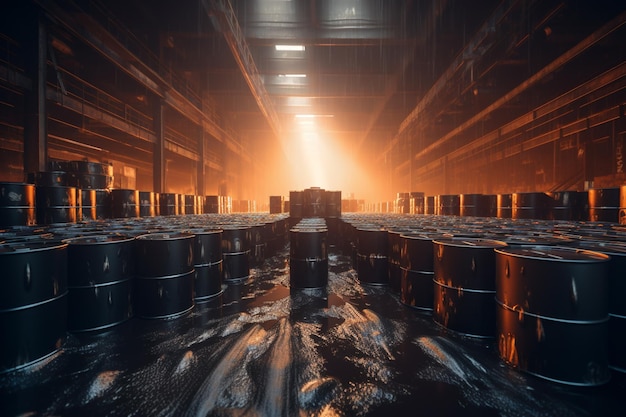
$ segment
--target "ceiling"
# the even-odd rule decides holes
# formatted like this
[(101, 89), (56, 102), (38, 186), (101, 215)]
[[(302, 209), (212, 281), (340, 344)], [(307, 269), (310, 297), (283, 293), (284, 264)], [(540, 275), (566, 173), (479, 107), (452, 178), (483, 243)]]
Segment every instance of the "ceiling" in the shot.
[[(197, 2), (184, 2), (174, 9), (168, 1), (106, 2), (109, 8), (148, 44), (152, 43), (166, 62), (207, 90), (219, 109), (244, 138), (255, 140), (305, 134), (311, 130), (338, 138), (356, 149), (363, 146), (382, 145), (395, 134), (401, 122), (416, 105), (418, 97), (424, 93), (498, 2), (494, 1), (350, 0), (235, 0), (230, 2), (201, 0)], [(250, 52), (251, 61), (238, 65), (237, 54), (245, 60), (246, 51), (237, 50), (237, 39), (227, 39), (232, 32), (227, 22), (230, 9), (241, 31), (241, 43)], [(257, 73), (261, 91), (255, 91), (250, 81)], [(272, 125), (267, 112), (276, 114), (277, 125)], [(277, 45), (291, 46), (298, 50), (278, 50)], [(259, 96), (266, 95), (265, 108)]]

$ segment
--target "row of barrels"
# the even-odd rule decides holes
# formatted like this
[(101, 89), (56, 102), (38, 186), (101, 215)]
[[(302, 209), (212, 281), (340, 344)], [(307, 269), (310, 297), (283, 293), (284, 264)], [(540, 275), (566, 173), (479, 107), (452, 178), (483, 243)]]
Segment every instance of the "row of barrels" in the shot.
[[(224, 196), (201, 196), (172, 193), (158, 193), (126, 189), (82, 189), (74, 187), (57, 185), (39, 185), (20, 183), (2, 182), (0, 186), (0, 227), (19, 226), (45, 225), (107, 219), (201, 214), (205, 213), (224, 214), (233, 212), (232, 198)], [(248, 203), (242, 212), (252, 212)]]
[(330, 191), (317, 187), (312, 187), (301, 191), (290, 191), (289, 206), (289, 211), (290, 217), (297, 219), (306, 218), (336, 218), (341, 217), (342, 207), (341, 191)]
[(497, 339), (501, 359), (519, 369), (546, 379), (573, 385), (601, 385), (610, 379), (610, 369), (626, 373), (626, 308), (622, 300), (626, 297), (626, 230), (622, 225), (584, 222), (466, 218), (451, 216), (387, 216), (371, 215), (343, 215), (340, 227), (341, 249), (350, 255), (359, 280), (363, 285), (386, 285), (399, 294), (401, 303), (430, 314), (435, 322), (451, 331), (474, 337)]
[(112, 188), (113, 184), (113, 167), (110, 163), (105, 163), (85, 161), (69, 161), (51, 160), (48, 164), (48, 171), (44, 171), (27, 174), (28, 182), (39, 186), (54, 187), (73, 187), (79, 189), (96, 189), (103, 190)]
[(0, 373), (23, 367), (55, 353), (62, 346), (67, 332), (99, 331), (113, 327), (133, 317), (151, 319), (176, 318), (189, 312), (195, 304), (215, 297), (223, 291), (223, 284), (238, 285), (251, 279), (250, 269), (286, 246), (287, 223), (285, 216), (227, 216), (206, 214), (193, 216), (97, 222), (52, 227), (15, 227), (0, 231), (0, 268), (3, 272), (3, 290), (0, 294), (0, 332), (3, 336), (3, 348), (0, 357)]
[(423, 214), (491, 217), (521, 219), (563, 220), (582, 221), (596, 221), (622, 223), (626, 221), (626, 186), (611, 188), (599, 188), (586, 191), (536, 192), (488, 195), (480, 194), (436, 195), (426, 196), (422, 192), (398, 193), (393, 204), (373, 205), (369, 207), (371, 212), (384, 212), (406, 214)]

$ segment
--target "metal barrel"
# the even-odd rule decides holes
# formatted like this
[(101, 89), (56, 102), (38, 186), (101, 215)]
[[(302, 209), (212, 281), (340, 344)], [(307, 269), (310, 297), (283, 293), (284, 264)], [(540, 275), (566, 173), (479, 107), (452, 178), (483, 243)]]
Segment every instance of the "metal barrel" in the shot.
[(439, 238), (451, 237), (440, 233), (405, 233), (400, 236), (400, 270), (401, 274), (400, 289), (400, 299), (402, 303), (408, 306), (423, 310), (433, 311), (433, 296), (434, 292), (433, 281), (434, 275), (433, 252), (433, 240)]
[(423, 192), (411, 192), (410, 195), (411, 202), (410, 203), (410, 214), (425, 214), (425, 196)]
[(74, 332), (99, 330), (108, 328), (123, 322), (131, 318), (133, 314), (132, 305), (132, 294), (134, 273), (133, 242), (134, 238), (118, 234), (107, 234), (67, 239), (68, 249), (68, 330)]
[(401, 278), (401, 272), (400, 268), (401, 256), (401, 235), (409, 231), (404, 229), (391, 227), (388, 231), (388, 272), (390, 289), (400, 294)]
[(135, 249), (136, 271), (134, 301), (135, 313), (138, 317), (149, 318), (164, 318), (180, 316), (190, 311), (194, 305), (194, 255), (193, 251), (194, 235), (190, 233), (178, 232), (169, 233), (163, 232), (137, 236), (134, 242)]
[(610, 256), (608, 268), (608, 287), (609, 325), (608, 344), (609, 366), (613, 370), (626, 373), (626, 306), (623, 301), (626, 297), (626, 247), (619, 242), (603, 241), (584, 241), (579, 244), (579, 248), (600, 252)]
[(544, 220), (551, 217), (551, 205), (548, 196), (544, 193), (529, 192), (531, 193), (513, 193), (511, 197), (512, 215), (510, 216), (514, 219), (540, 219)]
[(139, 191), (128, 189), (112, 189), (110, 195), (111, 214), (113, 218), (135, 218), (139, 217), (140, 209)]
[(623, 225), (626, 224), (626, 185), (622, 185), (620, 188), (620, 201), (618, 219), (619, 217), (619, 223)]
[(248, 225), (240, 224), (229, 224), (227, 225), (222, 225), (222, 250), (224, 273), (224, 281), (231, 283), (237, 283), (242, 282), (250, 277), (250, 254), (251, 230)]
[(608, 300), (608, 266), (609, 256), (601, 253), (573, 248), (550, 246), (527, 246), (496, 249), (497, 284), (496, 289), (498, 342), (500, 357), (506, 362), (522, 371), (550, 380), (570, 385), (600, 385), (608, 382), (610, 375), (607, 350), (609, 313)]
[(36, 209), (37, 223), (43, 225), (58, 223), (75, 223), (77, 210), (77, 191), (75, 187), (55, 186), (36, 186)]
[(204, 213), (215, 214), (219, 213), (219, 196), (215, 195), (207, 195), (206, 197), (205, 195), (204, 206)]
[(267, 240), (265, 233), (265, 224), (258, 223), (254, 223), (250, 225), (250, 245), (249, 243), (250, 251), (250, 267), (257, 267), (262, 265), (266, 258)]
[(507, 244), (499, 241), (477, 238), (447, 238), (433, 240), (434, 282), (434, 306), (433, 317), (436, 322), (449, 329), (467, 335), (477, 337), (494, 337), (496, 328), (494, 294), (495, 296), (495, 255), (494, 248), (504, 248)]
[(326, 207), (325, 218), (337, 218), (341, 217), (341, 195), (342, 197), (341, 191), (325, 191), (326, 201)]
[(499, 218), (512, 218), (512, 194), (497, 194), (497, 207), (496, 216)]
[(460, 195), (435, 195), (435, 214), (440, 215), (460, 215)]
[(559, 192), (552, 192), (547, 194), (551, 200), (551, 219), (555, 220), (572, 221), (584, 221), (588, 220), (589, 213), (588, 200), (588, 192), (568, 191), (561, 191)]
[(620, 192), (620, 188), (604, 188), (602, 189), (592, 189), (588, 190), (589, 220), (593, 222), (606, 222), (619, 223)]
[(0, 373), (29, 365), (58, 351), (65, 340), (67, 325), (67, 245), (56, 242), (46, 242), (39, 239), (31, 241), (18, 242), (0, 245), (0, 269), (2, 273), (3, 289), (0, 293), (0, 334), (2, 334), (2, 346), (0, 357)]
[(356, 268), (359, 281), (363, 284), (370, 285), (389, 285), (388, 264), (388, 238), (386, 229), (378, 227), (357, 227), (356, 234)]
[(484, 195), (480, 194), (461, 194), (460, 197), (460, 211), (459, 209), (460, 216), (464, 216), (485, 217), (489, 215), (488, 201)]
[(223, 271), (222, 248), (222, 230), (211, 228), (195, 228), (188, 231), (194, 235), (194, 244), (193, 248), (194, 260), (194, 297), (196, 301), (206, 300), (222, 293)]
[(138, 195), (139, 197), (139, 217), (152, 217), (156, 216), (157, 208), (157, 196), (154, 192), (144, 191), (139, 191)]
[(328, 282), (328, 270), (327, 239), (328, 231), (323, 220), (318, 224), (314, 224), (310, 225), (302, 224), (297, 225), (289, 231), (290, 237), (290, 256), (289, 260), (290, 270), (290, 288), (321, 288), (326, 286)]
[(303, 191), (290, 191), (289, 208), (290, 217), (294, 219), (299, 219), (304, 217), (303, 204), (304, 203), (303, 198)]
[(36, 209), (35, 186), (31, 184), (4, 182), (0, 182), (0, 227), (21, 226), (30, 226), (36, 224)]
[(321, 218), (326, 217), (326, 194), (325, 190), (318, 187), (311, 187), (303, 191), (303, 217), (308, 218)]
[(424, 214), (428, 214), (433, 215), (435, 214), (435, 196), (427, 196), (426, 195), (425, 202)]
[(81, 189), (77, 190), (78, 196), (77, 221), (82, 221), (97, 220), (96, 190), (92, 189)]
[(160, 211), (160, 215), (167, 216), (173, 215), (177, 215), (181, 214), (179, 199), (179, 195), (174, 193), (160, 193), (159, 198)]

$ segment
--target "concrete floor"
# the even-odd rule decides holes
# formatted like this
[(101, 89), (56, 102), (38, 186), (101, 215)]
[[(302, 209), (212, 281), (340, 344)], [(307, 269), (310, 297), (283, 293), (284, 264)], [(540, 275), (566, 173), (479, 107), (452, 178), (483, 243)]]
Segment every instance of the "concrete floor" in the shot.
[(284, 250), (253, 271), (253, 277), (246, 284), (225, 286), (222, 294), (202, 304), (197, 304), (190, 314), (173, 320), (132, 319), (105, 333), (70, 334), (63, 348), (52, 357), (20, 370), (0, 375), (0, 416), (53, 416), (241, 416), (374, 416), (378, 415), (475, 416), (623, 416), (626, 409), (626, 374), (613, 373), (610, 383), (600, 387), (568, 387), (517, 372), (500, 361), (494, 341), (472, 339), (451, 333), (434, 323), (428, 314), (403, 305), (388, 287), (361, 287), (347, 256), (330, 254), (329, 283), (325, 290), (289, 291), (288, 250)]

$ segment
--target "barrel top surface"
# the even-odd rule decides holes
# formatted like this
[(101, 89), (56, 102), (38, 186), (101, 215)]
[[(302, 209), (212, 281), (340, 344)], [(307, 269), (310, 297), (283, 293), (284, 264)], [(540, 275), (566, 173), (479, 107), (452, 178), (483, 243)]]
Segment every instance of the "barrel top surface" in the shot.
[(414, 232), (412, 233), (404, 233), (399, 237), (409, 240), (428, 240), (430, 241), (435, 240), (452, 238), (452, 235), (444, 233), (438, 233), (434, 232), (428, 233), (429, 232), (422, 233)]
[(49, 250), (62, 249), (68, 247), (67, 243), (63, 243), (58, 241), (24, 241), (26, 242), (0, 244), (0, 256), (8, 256), (16, 254), (24, 254)]
[(291, 229), (290, 228), (290, 232), (297, 233), (317, 233), (326, 232), (328, 231), (327, 227), (323, 226), (319, 226), (315, 227), (310, 226), (308, 227), (295, 227)]
[(626, 243), (610, 242), (584, 241), (580, 243), (581, 247), (585, 249), (603, 253), (612, 256), (626, 257)]
[(223, 232), (224, 231), (220, 228), (192, 228), (185, 231), (187, 232), (196, 235), (206, 235), (219, 234)]
[(436, 244), (440, 244), (446, 246), (462, 247), (475, 248), (503, 248), (507, 246), (505, 242), (496, 240), (479, 238), (466, 238), (462, 237), (456, 238), (453, 237), (449, 238), (436, 239), (432, 241)]
[(564, 261), (582, 263), (609, 261), (610, 257), (606, 254), (595, 251), (566, 247), (536, 245), (538, 246), (514, 247), (509, 247), (500, 249), (496, 249), (496, 253), (521, 258), (547, 261), (562, 262)]
[(194, 235), (190, 233), (182, 232), (175, 232), (169, 233), (165, 232), (163, 233), (158, 233), (144, 234), (136, 237), (137, 240), (176, 240), (189, 239), (194, 237)]
[(65, 242), (71, 245), (77, 245), (85, 246), (92, 245), (101, 245), (116, 242), (122, 243), (123, 242), (129, 242), (135, 239), (134, 237), (118, 233), (102, 233), (104, 234), (99, 234), (66, 239)]

